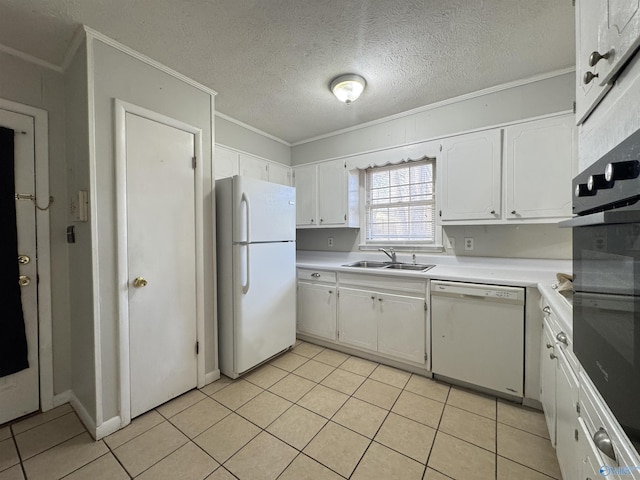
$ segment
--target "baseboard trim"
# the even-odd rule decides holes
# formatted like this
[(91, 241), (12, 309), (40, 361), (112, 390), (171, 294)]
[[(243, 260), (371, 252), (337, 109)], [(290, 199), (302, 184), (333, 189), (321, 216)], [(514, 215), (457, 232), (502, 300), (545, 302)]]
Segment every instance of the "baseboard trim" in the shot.
[[(60, 406), (64, 404), (70, 403), (71, 395), (71, 390), (68, 390), (55, 395), (53, 396), (52, 402), (53, 408), (59, 407)], [(45, 411), (44, 408), (43, 411)]]
[(96, 428), (96, 440), (99, 440), (113, 433), (122, 428), (122, 421), (120, 416), (115, 416), (104, 422)]
[(97, 430), (95, 422), (91, 417), (85, 407), (82, 403), (77, 397), (72, 390), (70, 393), (70, 402), (69, 402), (80, 419), (91, 436), (95, 439), (97, 439)]
[(205, 376), (205, 385), (207, 385), (219, 379), (221, 375), (221, 373), (219, 369), (218, 369), (211, 372), (206, 373)]

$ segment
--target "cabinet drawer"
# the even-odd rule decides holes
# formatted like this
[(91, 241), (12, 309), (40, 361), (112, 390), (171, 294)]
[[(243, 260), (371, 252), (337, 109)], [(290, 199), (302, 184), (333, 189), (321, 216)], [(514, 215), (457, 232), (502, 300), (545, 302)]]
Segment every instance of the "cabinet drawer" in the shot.
[(304, 280), (317, 282), (330, 283), (336, 283), (336, 272), (332, 271), (319, 270), (307, 269), (297, 269), (297, 278), (300, 280)]
[(615, 461), (608, 456), (598, 451), (603, 462), (602, 465), (606, 465), (612, 467), (640, 465), (640, 460), (634, 450), (628, 438), (611, 413), (608, 407), (599, 394), (589, 378), (583, 371), (579, 374), (580, 384), (580, 396), (581, 416), (589, 433), (591, 442), (594, 435), (601, 427), (605, 430), (610, 438), (613, 446), (616, 457)]
[(420, 279), (413, 279), (405, 277), (395, 276), (392, 277), (377, 275), (355, 274), (345, 273), (340, 273), (339, 277), (341, 285), (357, 286), (385, 290), (399, 291), (413, 293), (422, 298), (426, 298), (426, 291), (427, 281)]

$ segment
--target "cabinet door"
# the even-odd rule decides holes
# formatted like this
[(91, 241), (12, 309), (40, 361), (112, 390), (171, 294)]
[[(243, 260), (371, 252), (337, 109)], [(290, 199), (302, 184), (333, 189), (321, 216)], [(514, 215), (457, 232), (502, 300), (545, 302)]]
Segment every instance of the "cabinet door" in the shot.
[(298, 296), (297, 327), (299, 332), (306, 333), (322, 337), (331, 340), (336, 340), (336, 334), (337, 330), (336, 321), (337, 308), (336, 301), (336, 285), (330, 286), (303, 282), (298, 282)]
[(569, 363), (561, 348), (557, 346), (556, 351), (557, 359), (556, 382), (556, 452), (563, 480), (578, 480), (580, 472), (576, 461), (578, 453), (576, 434), (578, 426), (578, 415), (577, 410), (579, 386), (577, 378), (573, 372)]
[(296, 189), (296, 222), (297, 226), (303, 226), (316, 225), (317, 189), (316, 165), (310, 165), (308, 166), (294, 167), (294, 185)]
[[(606, 76), (605, 71), (609, 69), (609, 60), (602, 60), (593, 67), (589, 65), (589, 58), (592, 53), (600, 50), (599, 26), (605, 17), (606, 4), (600, 0), (576, 0), (576, 7), (576, 118), (578, 126), (584, 121), (612, 86), (611, 82), (602, 84), (601, 80)], [(591, 78), (587, 73), (599, 76)]]
[(573, 115), (559, 117), (510, 126), (505, 129), (505, 171), (506, 193), (506, 218), (511, 219), (568, 217), (572, 215), (572, 201), (571, 182), (576, 156), (576, 130), (573, 120)]
[(556, 363), (554, 351), (554, 342), (552, 333), (546, 320), (543, 324), (543, 329), (541, 347), (541, 358), (540, 373), (541, 377), (540, 381), (541, 385), (541, 400), (552, 445), (556, 446)]
[(244, 154), (240, 154), (239, 165), (240, 175), (261, 180), (268, 181), (268, 162), (259, 158)]
[(335, 161), (322, 163), (317, 165), (318, 185), (318, 213), (320, 225), (341, 225), (346, 223), (346, 196), (347, 190), (345, 165), (343, 161)]
[(426, 324), (425, 299), (409, 296), (389, 294), (378, 294), (378, 306), (379, 310), (378, 325), (378, 351), (399, 358), (418, 363), (424, 364), (426, 360), (425, 356), (426, 352), (425, 346), (426, 342), (425, 332)]
[(441, 219), (445, 221), (450, 220), (483, 220), (500, 218), (501, 202), (501, 129), (495, 129), (451, 138), (443, 140), (443, 150)]
[(606, 8), (604, 20), (601, 24), (600, 32), (601, 40), (599, 53), (611, 52), (610, 58), (602, 60), (598, 63), (607, 63), (607, 69), (606, 74), (597, 79), (603, 84), (610, 83), (620, 70), (633, 55), (640, 44), (640, 0), (607, 0), (603, 2)]
[(214, 175), (216, 180), (218, 179), (230, 177), (239, 174), (239, 156), (238, 152), (216, 145), (214, 152)]
[(340, 288), (338, 302), (339, 336), (340, 342), (373, 351), (377, 351), (377, 305), (378, 301), (376, 292), (349, 288)]
[(271, 182), (289, 186), (291, 186), (291, 168), (287, 166), (276, 163), (269, 163), (268, 168), (268, 180)]

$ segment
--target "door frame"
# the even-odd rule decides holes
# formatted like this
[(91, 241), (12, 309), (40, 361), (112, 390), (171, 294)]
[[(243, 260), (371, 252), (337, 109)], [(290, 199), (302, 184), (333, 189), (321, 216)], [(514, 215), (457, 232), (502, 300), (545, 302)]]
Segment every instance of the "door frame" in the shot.
[(197, 358), (197, 385), (199, 389), (205, 385), (205, 353), (206, 345), (204, 331), (204, 290), (203, 199), (202, 130), (191, 125), (153, 111), (118, 99), (114, 99), (115, 125), (116, 210), (117, 214), (116, 228), (117, 236), (117, 292), (119, 317), (118, 324), (119, 357), (120, 413), (121, 427), (125, 426), (131, 422), (130, 379), (128, 288), (128, 263), (127, 250), (128, 246), (126, 176), (126, 114), (129, 113), (179, 129), (194, 135), (194, 142), (196, 161), (194, 184), (195, 190), (196, 282), (196, 333), (200, 348)]
[[(37, 240), (36, 253), (37, 257), (38, 285), (38, 331), (39, 393), (40, 409), (45, 412), (54, 407), (53, 360), (52, 327), (51, 270), (50, 235), (50, 209), (42, 210), (36, 208), (35, 220)], [(49, 182), (48, 120), (48, 111), (0, 98), (0, 108), (14, 113), (32, 117), (34, 121), (35, 163), (35, 195), (39, 205), (46, 205), (50, 199)]]

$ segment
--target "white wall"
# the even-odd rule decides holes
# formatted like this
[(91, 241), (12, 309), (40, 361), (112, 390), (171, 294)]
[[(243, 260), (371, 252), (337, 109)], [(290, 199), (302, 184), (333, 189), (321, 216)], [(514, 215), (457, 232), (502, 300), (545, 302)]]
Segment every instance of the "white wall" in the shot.
[(216, 114), (214, 129), (217, 143), (270, 160), (287, 165), (291, 165), (291, 149), (288, 145), (261, 134), (254, 130), (245, 127), (238, 123), (229, 120)]
[[(202, 129), (203, 159), (204, 164), (203, 183), (204, 198), (205, 292), (213, 292), (215, 288), (213, 272), (214, 247), (212, 217), (212, 178), (211, 174), (212, 118), (210, 95), (172, 76), (134, 58), (98, 40), (93, 40), (94, 70), (93, 77), (95, 84), (94, 100), (95, 110), (95, 166), (97, 204), (96, 209), (99, 224), (98, 261), (99, 266), (101, 363), (102, 389), (102, 416), (105, 421), (119, 414), (118, 333), (116, 250), (116, 236), (114, 159), (113, 102), (117, 98), (170, 117)], [(214, 311), (213, 295), (205, 295), (205, 336), (209, 341), (207, 345), (206, 372), (214, 370), (216, 350), (210, 341), (213, 337)]]
[[(414, 143), (455, 134), (461, 132), (563, 111), (570, 110), (575, 97), (575, 72), (568, 72), (516, 86), (508, 86), (478, 93), (473, 96), (450, 100), (442, 105), (427, 108), (379, 123), (303, 144), (292, 146), (292, 164), (296, 165)], [(570, 259), (572, 255), (570, 230), (558, 229), (555, 225), (516, 225), (453, 227), (444, 227), (444, 237), (450, 236), (456, 238), (456, 248), (444, 254), (504, 257)], [(314, 230), (297, 230), (297, 249), (305, 250), (358, 251), (360, 230), (338, 229), (318, 229)], [(474, 237), (475, 247), (473, 251), (464, 251), (463, 242), (465, 236)], [(328, 236), (334, 237), (334, 248), (327, 247)]]
[[(94, 325), (94, 303), (92, 253), (94, 245), (89, 222), (73, 222), (69, 219), (69, 225), (73, 225), (75, 229), (76, 244), (69, 244), (69, 269), (70, 341), (70, 349), (72, 373), (72, 389), (74, 394), (90, 415), (95, 419), (96, 405), (96, 389)], [(82, 44), (72, 62), (65, 73), (66, 125), (67, 151), (67, 179), (68, 193), (70, 197), (80, 190), (90, 191), (88, 102), (87, 80), (87, 55), (86, 44)], [(59, 347), (54, 344), (54, 351)]]
[(71, 385), (69, 323), (67, 249), (65, 231), (67, 220), (66, 177), (64, 125), (64, 87), (62, 75), (52, 70), (38, 66), (0, 51), (0, 98), (42, 109), (48, 111), (49, 137), (49, 147), (50, 193), (55, 199), (50, 211), (51, 257), (52, 327), (54, 387), (54, 393), (58, 394), (69, 389)]

